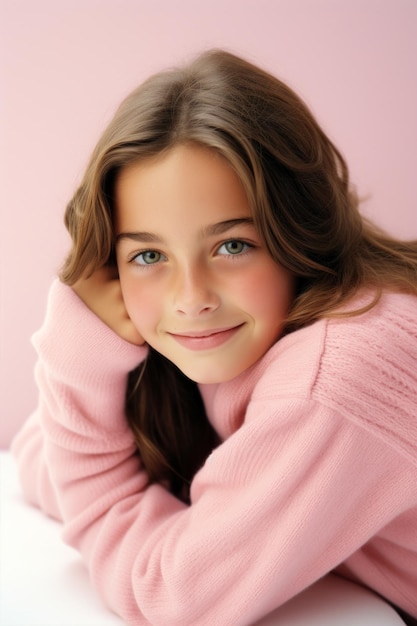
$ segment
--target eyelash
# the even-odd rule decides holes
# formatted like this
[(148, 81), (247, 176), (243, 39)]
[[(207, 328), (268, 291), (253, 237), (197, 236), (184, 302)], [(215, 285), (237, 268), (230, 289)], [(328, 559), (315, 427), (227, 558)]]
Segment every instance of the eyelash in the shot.
[[(241, 257), (245, 255), (252, 249), (256, 246), (241, 239), (228, 239), (222, 243), (217, 247), (217, 251), (218, 255), (222, 247), (226, 246), (229, 244), (243, 244), (243, 250), (234, 254), (233, 253), (221, 254), (219, 255), (222, 256), (227, 257), (232, 260), (237, 257)], [(154, 263), (138, 263), (137, 260), (140, 257), (148, 253), (155, 253), (161, 256), (162, 259), (167, 259), (165, 255), (157, 250), (151, 249), (147, 249), (140, 251), (136, 252), (128, 259), (128, 263), (135, 264), (141, 268), (149, 268), (160, 263), (160, 259)]]
[(157, 261), (154, 263), (137, 263), (137, 259), (142, 256), (148, 253), (153, 253), (158, 254), (162, 257), (166, 256), (156, 250), (150, 249), (146, 249), (146, 250), (135, 252), (128, 260), (129, 263), (135, 264), (139, 266), (144, 268), (147, 267), (152, 267), (152, 265), (156, 265), (161, 261)]
[(234, 254), (232, 253), (228, 253), (221, 256), (226, 256), (232, 258), (236, 257), (240, 257), (248, 253), (250, 249), (251, 249), (255, 246), (254, 245), (240, 239), (229, 239), (221, 244), (217, 249), (217, 253), (219, 253), (219, 250), (223, 247), (228, 245), (229, 244), (242, 244), (243, 246), (243, 250)]

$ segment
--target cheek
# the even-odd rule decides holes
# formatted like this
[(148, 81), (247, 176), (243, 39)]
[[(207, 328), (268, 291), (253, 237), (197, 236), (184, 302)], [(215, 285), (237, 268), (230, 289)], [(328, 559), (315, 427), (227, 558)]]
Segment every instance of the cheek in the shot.
[(245, 276), (240, 288), (239, 293), (242, 300), (247, 306), (248, 311), (253, 313), (253, 317), (271, 317), (274, 319), (285, 317), (287, 313), (293, 297), (293, 281), (290, 275), (284, 270), (282, 270), (274, 266), (265, 268), (261, 271), (249, 272)]
[(138, 286), (136, 281), (125, 277), (121, 274), (120, 279), (122, 292), (125, 305), (128, 315), (139, 332), (144, 335), (156, 325), (160, 313), (158, 305), (158, 300), (155, 296), (154, 291), (151, 287), (145, 288), (142, 286)]

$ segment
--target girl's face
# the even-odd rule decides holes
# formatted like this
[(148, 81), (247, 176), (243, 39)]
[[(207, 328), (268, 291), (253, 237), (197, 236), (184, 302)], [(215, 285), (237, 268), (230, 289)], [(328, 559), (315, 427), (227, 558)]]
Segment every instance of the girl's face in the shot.
[(252, 221), (250, 207), (238, 177), (224, 158), (207, 148), (191, 145), (180, 145), (157, 157), (133, 164), (122, 170), (117, 181), (115, 218), (117, 261), (124, 300), (130, 318), (147, 343), (171, 361), (189, 378), (200, 383), (217, 383), (232, 379), (256, 362), (279, 338), (284, 320), (293, 297), (293, 278), (289, 271), (275, 263), (265, 249)]

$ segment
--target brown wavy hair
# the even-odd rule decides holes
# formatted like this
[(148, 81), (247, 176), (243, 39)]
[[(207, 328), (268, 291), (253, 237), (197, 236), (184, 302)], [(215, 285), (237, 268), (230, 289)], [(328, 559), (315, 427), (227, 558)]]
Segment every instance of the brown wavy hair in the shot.
[[(96, 146), (81, 184), (66, 209), (65, 222), (72, 238), (72, 247), (60, 274), (61, 280), (70, 285), (83, 276), (106, 264), (115, 264), (113, 227), (114, 187), (120, 170), (135, 161), (148, 158), (179, 144), (193, 142), (217, 151), (229, 162), (241, 180), (249, 200), (255, 224), (271, 257), (294, 274), (297, 282), (296, 294), (284, 331), (291, 332), (325, 316), (342, 315), (338, 310), (362, 287), (371, 286), (376, 296), (367, 308), (374, 305), (384, 289), (405, 291), (417, 294), (417, 242), (401, 242), (384, 233), (361, 216), (358, 209), (358, 197), (350, 185), (348, 169), (343, 157), (321, 128), (303, 101), (282, 81), (250, 63), (226, 51), (212, 50), (201, 55), (186, 66), (165, 71), (152, 76), (124, 100)], [(161, 355), (151, 349), (146, 362), (129, 375), (126, 397), (126, 413), (137, 442), (138, 452), (151, 481), (160, 481), (179, 497), (187, 502), (192, 478), (210, 452), (220, 442), (207, 419), (198, 387)], [(348, 314), (360, 314), (363, 309)]]

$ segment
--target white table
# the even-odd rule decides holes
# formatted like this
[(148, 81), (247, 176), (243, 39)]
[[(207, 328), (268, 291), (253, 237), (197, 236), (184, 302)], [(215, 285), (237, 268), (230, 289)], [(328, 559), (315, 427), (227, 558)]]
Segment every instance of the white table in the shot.
[[(96, 595), (89, 581), (88, 574), (77, 553), (69, 547), (63, 544), (60, 538), (60, 524), (44, 516), (36, 509), (25, 503), (20, 494), (15, 465), (9, 453), (0, 451), (0, 626), (123, 626), (123, 621), (107, 610)], [(404, 623), (392, 608), (375, 595), (365, 589), (334, 576), (329, 576), (314, 585), (263, 620), (258, 626), (400, 626)]]

